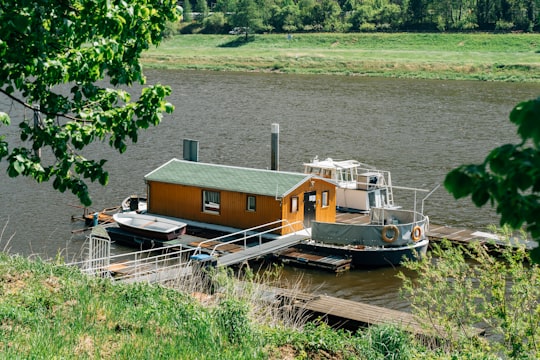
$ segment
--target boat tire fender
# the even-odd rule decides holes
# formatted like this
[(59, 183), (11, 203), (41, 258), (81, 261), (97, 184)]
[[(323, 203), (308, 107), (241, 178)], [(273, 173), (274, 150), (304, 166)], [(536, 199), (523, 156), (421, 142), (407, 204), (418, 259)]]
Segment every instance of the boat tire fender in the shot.
[[(382, 231), (382, 238), (384, 242), (390, 243), (394, 242), (399, 236), (399, 228), (395, 225), (385, 225)], [(388, 237), (388, 232), (392, 232), (392, 236)]]
[(414, 226), (412, 230), (411, 237), (414, 242), (418, 242), (421, 239), (422, 235), (422, 231), (421, 227), (417, 225), (418, 226)]

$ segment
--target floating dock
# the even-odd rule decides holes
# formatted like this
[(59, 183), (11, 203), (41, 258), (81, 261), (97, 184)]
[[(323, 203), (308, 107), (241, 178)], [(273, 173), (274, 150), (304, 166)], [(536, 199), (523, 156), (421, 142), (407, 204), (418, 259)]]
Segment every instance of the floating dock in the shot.
[(316, 253), (298, 249), (294, 247), (292, 247), (274, 254), (280, 261), (284, 263), (303, 267), (307, 267), (336, 272), (341, 272), (348, 271), (351, 266), (351, 259), (336, 255)]
[[(355, 326), (390, 324), (399, 325), (412, 334), (430, 337), (445, 338), (452, 336), (456, 336), (458, 330), (456, 328), (456, 334), (448, 334), (446, 330), (440, 325), (435, 325), (425, 326), (411, 313), (390, 309), (359, 302), (322, 295), (296, 293), (286, 290), (280, 289), (276, 291), (280, 297), (286, 298), (287, 303), (292, 303), (298, 309), (309, 311), (314, 317), (323, 316), (330, 320), (343, 324), (350, 323)], [(459, 331), (464, 331), (469, 337), (480, 336), (485, 333), (485, 329), (473, 327), (474, 328), (459, 329)]]
[(512, 238), (507, 241), (500, 240), (500, 237), (495, 234), (491, 233), (463, 228), (452, 227), (441, 225), (431, 224), (427, 234), (430, 241), (439, 242), (446, 239), (455, 244), (463, 244), (465, 245), (473, 242), (477, 242), (491, 249), (495, 249), (498, 247), (506, 247), (511, 246), (515, 247), (519, 246), (523, 246), (528, 250), (532, 250), (537, 244), (529, 240), (524, 240), (517, 238)]

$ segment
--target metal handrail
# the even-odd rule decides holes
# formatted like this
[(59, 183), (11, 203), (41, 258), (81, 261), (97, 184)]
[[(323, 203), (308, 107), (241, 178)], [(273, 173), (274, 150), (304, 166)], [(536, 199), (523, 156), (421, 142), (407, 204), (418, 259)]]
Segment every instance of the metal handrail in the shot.
[[(297, 221), (292, 223), (289, 223), (287, 219), (283, 219), (278, 222), (282, 222), (284, 221), (288, 223), (278, 227), (267, 230), (260, 233), (253, 234), (249, 236), (244, 236), (243, 241), (244, 239), (244, 248), (247, 248), (247, 239), (252, 238), (258, 236), (259, 238), (259, 246), (263, 245), (262, 244), (262, 235), (268, 233), (287, 227), (291, 227), (293, 231), (294, 230), (293, 225), (300, 223), (302, 223), (301, 221)], [(226, 242), (225, 242), (218, 244), (212, 248), (212, 253), (211, 251), (210, 256), (214, 255), (218, 247), (233, 243), (238, 241), (241, 239), (233, 239), (233, 240)], [(267, 225), (272, 224), (277, 222), (272, 222), (274, 223), (265, 224)]]
[[(288, 225), (283, 225), (260, 233), (253, 234), (246, 238), (247, 232), (252, 232), (258, 229), (270, 226), (278, 223), (282, 223), (285, 221), (288, 223), (288, 220), (284, 219), (280, 219), (272, 222), (260, 225), (233, 233), (224, 235), (219, 237), (210, 239), (200, 242), (194, 252), (195, 255), (202, 253), (202, 245), (211, 242), (218, 241), (221, 239), (232, 237), (232, 236), (243, 235), (244, 242), (244, 246), (246, 246), (244, 241), (248, 238), (269, 232), (271, 232), (282, 228)], [(230, 244), (239, 241), (243, 239), (235, 239), (216, 245), (217, 246), (224, 244)], [(290, 226), (291, 226), (299, 222), (296, 222), (292, 224), (288, 224)]]

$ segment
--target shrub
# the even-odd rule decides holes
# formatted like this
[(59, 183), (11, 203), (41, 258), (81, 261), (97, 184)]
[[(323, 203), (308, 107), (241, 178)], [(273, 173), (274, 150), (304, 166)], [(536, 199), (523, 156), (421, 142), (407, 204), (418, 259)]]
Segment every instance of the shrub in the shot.
[(366, 23), (368, 22), (360, 24), (359, 30), (362, 32), (372, 32), (376, 31), (376, 25), (372, 23)]
[[(511, 358), (540, 358), (540, 350), (536, 345), (540, 340), (540, 269), (537, 264), (529, 264), (529, 253), (523, 247), (503, 246), (498, 249), (499, 257), (488, 253), (486, 247), (478, 243), (473, 243), (469, 246), (455, 246), (446, 241), (439, 245), (435, 244), (431, 253), (419, 262), (405, 262), (405, 267), (417, 273), (417, 278), (406, 277), (402, 272), (399, 276), (404, 280), (403, 293), (410, 299), (414, 313), (433, 329), (435, 324), (443, 325), (444, 333), (439, 330), (441, 337), (446, 339), (447, 351), (451, 352), (467, 350), (468, 352), (484, 354), (486, 358), (495, 358), (502, 354)], [(501, 339), (497, 341), (488, 341), (474, 337), (470, 330), (475, 326), (485, 327), (490, 339)], [(508, 240), (510, 234), (507, 229), (503, 229), (501, 235)]]
[(225, 17), (223, 13), (219, 12), (215, 12), (208, 16), (204, 18), (203, 21), (204, 33), (212, 33), (216, 34), (223, 33), (226, 25)]
[(371, 326), (362, 336), (367, 346), (364, 351), (368, 359), (379, 359), (404, 360), (413, 358), (412, 344), (413, 340), (410, 334), (405, 332), (401, 329), (393, 325), (387, 324), (385, 325)]
[(514, 27), (514, 24), (515, 23), (502, 20), (498, 20), (496, 23), (495, 27), (495, 31), (498, 32), (507, 32), (511, 31)]

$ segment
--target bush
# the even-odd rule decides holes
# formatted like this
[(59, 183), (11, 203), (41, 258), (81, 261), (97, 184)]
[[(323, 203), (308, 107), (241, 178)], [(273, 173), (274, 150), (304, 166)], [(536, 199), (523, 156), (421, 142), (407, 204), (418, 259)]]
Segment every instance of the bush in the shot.
[(203, 32), (210, 34), (216, 34), (223, 33), (226, 25), (225, 17), (223, 13), (219, 12), (216, 12), (203, 19), (202, 24), (204, 29)]
[[(436, 324), (443, 326), (444, 330), (438, 330), (441, 337), (447, 340), (446, 344), (448, 352), (462, 351), (466, 348), (469, 353), (482, 353), (487, 358), (497, 358), (502, 354), (510, 358), (533, 359), (540, 358), (540, 349), (536, 346), (540, 341), (540, 269), (537, 264), (529, 264), (529, 253), (522, 247), (504, 246), (500, 247), (498, 258), (490, 254), (485, 247), (478, 243), (473, 243), (469, 246), (453, 246), (448, 242), (444, 242), (440, 245), (435, 244), (431, 253), (419, 262), (407, 261), (405, 267), (417, 273), (417, 278), (413, 279), (401, 273), (400, 277), (404, 280), (403, 293), (411, 302), (414, 313), (433, 329)], [(475, 337), (471, 331), (474, 326), (485, 327), (490, 339), (498, 338), (498, 341), (487, 341)], [(510, 234), (507, 229), (503, 229), (502, 236), (508, 239)], [(521, 234), (521, 238), (525, 238), (525, 234)]]
[(376, 25), (372, 23), (362, 23), (359, 28), (360, 31), (363, 32), (372, 32), (376, 31)]
[(495, 31), (498, 32), (509, 32), (514, 28), (514, 24), (515, 23), (502, 20), (498, 20), (496, 23), (495, 27)]
[(364, 350), (367, 358), (372, 359), (404, 360), (413, 358), (412, 344), (413, 340), (410, 334), (405, 332), (401, 329), (393, 325), (389, 325), (372, 326), (363, 334), (363, 338), (368, 349)]

